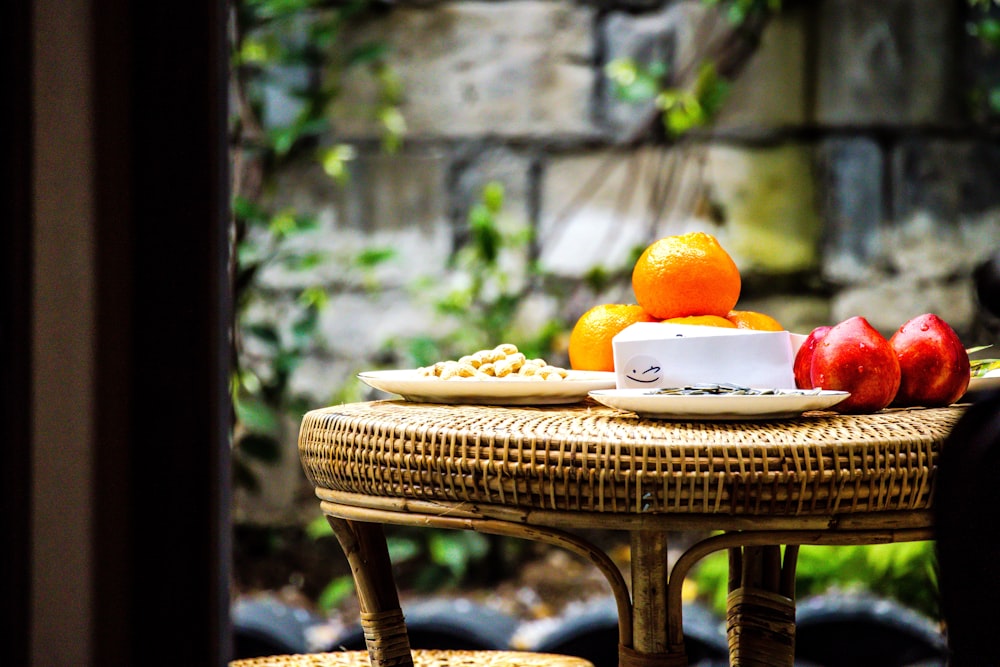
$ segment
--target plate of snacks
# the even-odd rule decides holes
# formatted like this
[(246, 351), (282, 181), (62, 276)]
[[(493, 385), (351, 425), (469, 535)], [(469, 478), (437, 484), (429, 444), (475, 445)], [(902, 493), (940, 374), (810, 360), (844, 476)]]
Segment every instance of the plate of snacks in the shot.
[(616, 381), (614, 372), (582, 371), (569, 370), (549, 364), (543, 359), (529, 359), (512, 344), (506, 343), (453, 360), (440, 361), (430, 366), (415, 369), (368, 371), (357, 374), (360, 380), (373, 388), (417, 402), (500, 405), (538, 405), (571, 403), (584, 400), (590, 391), (616, 387)]
[(593, 399), (612, 408), (634, 412), (639, 416), (656, 419), (697, 420), (751, 420), (792, 418), (809, 411), (828, 409), (849, 397), (849, 392), (814, 389), (765, 389), (726, 384), (707, 383), (687, 386), (653, 389), (630, 389), (596, 390), (589, 394)]

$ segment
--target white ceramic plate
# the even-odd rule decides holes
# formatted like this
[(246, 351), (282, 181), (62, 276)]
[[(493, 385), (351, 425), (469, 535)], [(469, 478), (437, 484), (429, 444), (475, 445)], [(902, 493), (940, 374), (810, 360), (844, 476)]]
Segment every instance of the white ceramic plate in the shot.
[(749, 395), (716, 394), (698, 395), (656, 394), (647, 389), (627, 389), (597, 390), (590, 392), (590, 396), (597, 401), (610, 407), (633, 412), (642, 417), (661, 419), (692, 420), (753, 420), (797, 417), (806, 411), (827, 409), (847, 398), (851, 394), (840, 391), (824, 391), (805, 393)]
[(367, 371), (358, 374), (358, 378), (370, 386), (389, 393), (397, 394), (410, 401), (461, 404), (514, 405), (538, 405), (571, 403), (585, 399), (590, 391), (616, 387), (616, 381), (614, 372), (570, 371), (565, 379), (556, 381), (499, 378), (486, 380), (464, 379), (442, 380), (438, 378), (419, 376), (416, 369), (404, 370)]
[(971, 378), (966, 394), (974, 394), (1000, 388), (1000, 376), (992, 376), (990, 377), (977, 377)]

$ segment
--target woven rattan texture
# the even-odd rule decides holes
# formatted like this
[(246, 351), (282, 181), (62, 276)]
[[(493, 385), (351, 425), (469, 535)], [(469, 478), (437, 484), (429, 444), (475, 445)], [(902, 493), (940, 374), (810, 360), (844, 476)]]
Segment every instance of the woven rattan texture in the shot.
[[(584, 659), (554, 654), (505, 651), (458, 651), (414, 650), (412, 654), (414, 667), (593, 667), (592, 663)], [(370, 663), (367, 651), (344, 651), (325, 653), (284, 655), (238, 660), (229, 663), (229, 667), (367, 667)]]
[(490, 504), (553, 510), (634, 513), (648, 512), (806, 515), (929, 508), (938, 448), (964, 410), (960, 407), (884, 411), (877, 414), (848, 416), (831, 413), (808, 413), (797, 419), (760, 422), (677, 422), (644, 419), (591, 403), (568, 407), (515, 408), (424, 404), (401, 401), (376, 401), (323, 408), (306, 413), (300, 429), (299, 454), (308, 478), (319, 488), (377, 496)]

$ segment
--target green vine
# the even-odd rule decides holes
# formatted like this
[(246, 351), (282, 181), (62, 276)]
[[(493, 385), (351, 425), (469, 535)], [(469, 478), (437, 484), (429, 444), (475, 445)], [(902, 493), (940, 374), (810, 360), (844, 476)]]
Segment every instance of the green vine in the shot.
[[(605, 74), (611, 83), (613, 92), (618, 99), (635, 104), (653, 101), (669, 138), (676, 139), (694, 129), (709, 126), (722, 108), (729, 92), (731, 80), (722, 73), (720, 66), (714, 57), (706, 56), (696, 64), (696, 76), (685, 87), (675, 80), (677, 73), (663, 62), (640, 63), (630, 57), (611, 60), (605, 67)], [(738, 30), (753, 21), (763, 20), (782, 9), (782, 0), (702, 0), (702, 4), (722, 12)]]
[(502, 183), (494, 181), (484, 185), (479, 200), (469, 210), (464, 231), (464, 240), (449, 260), (448, 268), (451, 281), (443, 289), (436, 279), (418, 279), (411, 288), (416, 298), (428, 300), (434, 311), (444, 322), (452, 325), (445, 334), (416, 336), (405, 341), (389, 340), (384, 344), (390, 349), (406, 349), (409, 358), (405, 362), (416, 366), (425, 366), (443, 359), (453, 358), (503, 342), (515, 343), (528, 357), (548, 357), (556, 346), (556, 341), (566, 328), (561, 321), (553, 319), (542, 324), (538, 330), (527, 331), (517, 325), (517, 315), (525, 297), (539, 285), (542, 276), (535, 261), (530, 257), (533, 234), (529, 226), (501, 219), (505, 193)]
[[(273, 204), (276, 175), (293, 160), (306, 156), (339, 186), (348, 183), (354, 148), (344, 143), (327, 143), (336, 133), (329, 107), (342, 93), (341, 79), (349, 74), (370, 76), (379, 88), (378, 100), (371, 112), (381, 123), (383, 149), (395, 152), (400, 146), (406, 129), (399, 108), (403, 86), (386, 62), (387, 47), (375, 41), (344, 50), (341, 40), (350, 25), (368, 10), (368, 2), (356, 0), (342, 4), (305, 0), (235, 0), (231, 7), (232, 94), (237, 103), (231, 125), (234, 177), (232, 210), (234, 312), (232, 397), (237, 420), (233, 445), (234, 485), (254, 491), (260, 487), (250, 462), (274, 463), (281, 454), (282, 416), (299, 413), (309, 407), (289, 390), (291, 375), (313, 343), (320, 315), (328, 300), (326, 291), (317, 284), (300, 289), (293, 304), (281, 315), (261, 306), (272, 299), (259, 280), (264, 272), (277, 267), (297, 274), (311, 270), (329, 258), (302, 242), (319, 229), (315, 213)], [(380, 260), (369, 253), (351, 263), (361, 267)]]

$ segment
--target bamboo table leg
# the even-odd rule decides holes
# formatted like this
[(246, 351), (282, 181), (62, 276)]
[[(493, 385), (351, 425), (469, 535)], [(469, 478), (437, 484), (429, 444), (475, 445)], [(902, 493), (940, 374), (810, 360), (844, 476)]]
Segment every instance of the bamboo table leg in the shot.
[(355, 582), (359, 599), (362, 626), (372, 667), (413, 667), (409, 640), (393, 576), (383, 529), (379, 524), (337, 518), (328, 515), (327, 518), (348, 559)]
[(633, 649), (622, 646), (619, 651), (619, 667), (682, 667), (688, 664), (684, 644), (670, 645), (667, 632), (668, 624), (667, 584), (668, 580), (667, 534), (662, 531), (634, 531), (631, 535), (631, 565), (633, 608)]
[(782, 566), (780, 546), (749, 546), (730, 549), (730, 590), (727, 602), (727, 631), (730, 649), (730, 663), (732, 667), (792, 667), (794, 659), (795, 620), (794, 585), (794, 568), (798, 548), (786, 547), (786, 563)]

